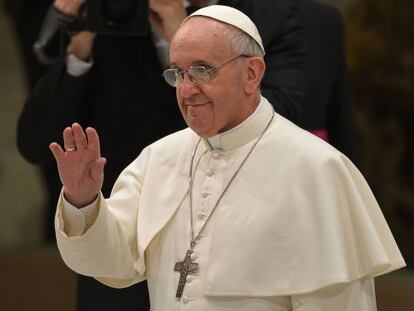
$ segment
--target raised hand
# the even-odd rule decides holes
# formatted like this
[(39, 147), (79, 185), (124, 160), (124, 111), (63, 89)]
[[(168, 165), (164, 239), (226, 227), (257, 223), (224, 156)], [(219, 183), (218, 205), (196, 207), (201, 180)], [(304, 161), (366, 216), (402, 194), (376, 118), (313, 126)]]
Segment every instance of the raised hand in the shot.
[[(97, 34), (89, 31), (82, 31), (72, 37), (67, 49), (67, 53), (75, 55), (79, 59), (85, 61), (89, 61), (91, 57), (94, 40)], [(56, 9), (65, 14), (71, 16), (78, 16), (80, 7), (86, 0), (55, 0), (54, 5)]]
[(95, 129), (89, 127), (84, 132), (80, 124), (74, 123), (71, 127), (67, 127), (63, 132), (64, 146), (65, 150), (56, 142), (51, 143), (49, 147), (53, 154), (56, 160), (60, 178), (63, 185), (64, 194), (67, 201), (78, 208), (86, 206), (95, 200), (102, 186), (104, 177), (103, 171), (106, 159), (100, 155), (99, 137)]
[(182, 0), (150, 0), (149, 5), (150, 11), (149, 18), (153, 28), (157, 33), (161, 37), (167, 40), (170, 41), (181, 24), (181, 23), (187, 16), (187, 14)]

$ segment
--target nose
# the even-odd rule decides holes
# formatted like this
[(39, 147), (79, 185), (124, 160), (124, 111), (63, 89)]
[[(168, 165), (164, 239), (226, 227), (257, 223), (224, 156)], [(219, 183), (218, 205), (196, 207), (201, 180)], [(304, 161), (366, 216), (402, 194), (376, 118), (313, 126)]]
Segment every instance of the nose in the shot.
[(191, 80), (187, 72), (183, 74), (184, 75), (182, 83), (177, 87), (177, 91), (178, 91), (180, 96), (184, 98), (188, 98), (197, 94), (200, 93), (200, 90), (197, 84)]

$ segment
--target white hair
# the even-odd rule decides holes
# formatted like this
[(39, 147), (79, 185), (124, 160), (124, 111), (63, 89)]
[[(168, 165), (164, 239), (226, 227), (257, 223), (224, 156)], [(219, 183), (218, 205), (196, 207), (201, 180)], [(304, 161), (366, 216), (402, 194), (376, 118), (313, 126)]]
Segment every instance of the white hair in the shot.
[(249, 35), (240, 29), (232, 25), (226, 24), (225, 25), (226, 30), (224, 34), (231, 48), (236, 52), (241, 55), (254, 56), (264, 57), (264, 52), (257, 42)]

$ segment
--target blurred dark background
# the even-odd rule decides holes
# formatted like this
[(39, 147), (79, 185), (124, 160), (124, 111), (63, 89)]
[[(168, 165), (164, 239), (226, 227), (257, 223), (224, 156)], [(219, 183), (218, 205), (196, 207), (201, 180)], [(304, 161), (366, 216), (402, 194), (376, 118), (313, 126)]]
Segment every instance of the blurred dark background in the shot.
[[(339, 8), (343, 15), (345, 23), (348, 65), (357, 144), (356, 149), (356, 163), (372, 188), (408, 265), (405, 269), (376, 279), (378, 311), (398, 311), (413, 310), (409, 300), (414, 292), (414, 178), (413, 145), (414, 123), (411, 118), (414, 112), (414, 0), (322, 0)], [(46, 243), (43, 238), (45, 190), (39, 171), (21, 158), (16, 147), (16, 122), (24, 101), (33, 82), (43, 70), (41, 66), (33, 69), (35, 73), (27, 76), (28, 65), (23, 60), (31, 53), (30, 45), (22, 44), (22, 37), (18, 35), (18, 27), (25, 26), (29, 33), (39, 27), (32, 18), (52, 1), (26, 1), (27, 15), (17, 21), (12, 11), (22, 9), (18, 5), (19, 1), (9, 0), (9, 10), (4, 10), (6, 0), (0, 0), (0, 102), (0, 195), (2, 199), (0, 223), (0, 265), (3, 269), (0, 279), (0, 310), (75, 310), (75, 275), (62, 262), (53, 243)]]
[(358, 0), (352, 5), (347, 15), (347, 27), (348, 61), (358, 142), (358, 165), (368, 181), (376, 196), (407, 262), (412, 268), (414, 264), (414, 152), (414, 125), (412, 119), (414, 107), (414, 2), (409, 0)]

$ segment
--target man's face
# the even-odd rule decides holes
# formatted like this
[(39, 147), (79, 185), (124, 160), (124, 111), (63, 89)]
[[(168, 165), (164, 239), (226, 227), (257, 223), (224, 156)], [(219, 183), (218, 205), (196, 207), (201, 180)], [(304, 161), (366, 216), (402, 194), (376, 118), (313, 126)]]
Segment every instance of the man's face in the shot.
[[(240, 124), (251, 112), (244, 103), (244, 97), (243, 82), (247, 74), (244, 64), (244, 58), (239, 58), (224, 66), (219, 70), (213, 73), (209, 82), (193, 83), (185, 72), (183, 83), (176, 88), (176, 95), (180, 110), (188, 126), (194, 130), (198, 135), (204, 138), (213, 136), (219, 133), (224, 132)], [(236, 52), (231, 50), (225, 41), (225, 37), (223, 34), (224, 24), (207, 18), (191, 18), (180, 28), (171, 42), (170, 57), (172, 67), (185, 71), (191, 66), (204, 65), (210, 67), (220, 64), (234, 57), (238, 56)]]

